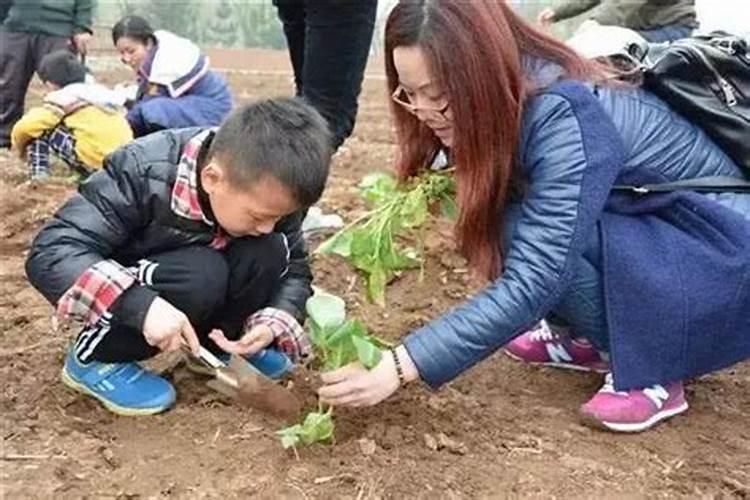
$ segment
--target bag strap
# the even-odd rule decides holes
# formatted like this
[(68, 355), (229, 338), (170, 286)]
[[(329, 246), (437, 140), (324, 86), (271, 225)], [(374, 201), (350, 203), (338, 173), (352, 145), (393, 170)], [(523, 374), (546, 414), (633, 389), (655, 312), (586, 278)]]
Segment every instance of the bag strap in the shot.
[(750, 193), (750, 180), (745, 180), (727, 176), (709, 176), (705, 177), (663, 183), (647, 184), (641, 186), (627, 185), (614, 185), (612, 190), (619, 191), (628, 191), (635, 194), (642, 195), (652, 193), (663, 193), (683, 190), (687, 190), (699, 192), (723, 192)]

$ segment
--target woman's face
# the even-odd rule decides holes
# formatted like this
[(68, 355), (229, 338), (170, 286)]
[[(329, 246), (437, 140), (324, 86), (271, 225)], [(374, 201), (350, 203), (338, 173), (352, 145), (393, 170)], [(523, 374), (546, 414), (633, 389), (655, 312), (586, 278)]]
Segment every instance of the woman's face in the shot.
[(116, 47), (121, 57), (121, 61), (132, 68), (136, 72), (139, 70), (152, 44), (149, 40), (148, 44), (144, 44), (139, 40), (126, 36), (121, 36), (116, 43)]
[(395, 101), (403, 106), (431, 129), (445, 147), (451, 147), (453, 142), (453, 117), (446, 94), (434, 81), (429, 69), (423, 50), (416, 46), (402, 46), (394, 49), (393, 54), (394, 63), (398, 76), (400, 86), (392, 96)]

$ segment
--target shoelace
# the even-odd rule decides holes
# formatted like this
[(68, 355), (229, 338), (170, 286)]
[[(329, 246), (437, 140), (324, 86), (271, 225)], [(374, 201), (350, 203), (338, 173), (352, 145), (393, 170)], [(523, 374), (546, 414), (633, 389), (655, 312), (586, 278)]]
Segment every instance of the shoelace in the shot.
[(548, 341), (555, 340), (559, 339), (559, 335), (553, 332), (544, 322), (540, 322), (535, 329), (532, 330), (530, 334), (531, 339), (537, 341)]
[[(640, 392), (648, 398), (659, 408), (661, 408), (666, 400), (671, 396), (664, 386), (657, 384), (646, 388), (636, 389), (634, 391)], [(599, 392), (604, 392), (628, 396), (634, 390), (628, 391), (616, 391), (614, 388), (614, 383), (612, 373), (607, 373), (605, 376), (605, 382)]]
[(627, 396), (629, 393), (624, 391), (616, 391), (614, 388), (614, 381), (611, 372), (605, 375), (605, 380), (603, 385), (598, 392), (602, 392), (615, 394)]

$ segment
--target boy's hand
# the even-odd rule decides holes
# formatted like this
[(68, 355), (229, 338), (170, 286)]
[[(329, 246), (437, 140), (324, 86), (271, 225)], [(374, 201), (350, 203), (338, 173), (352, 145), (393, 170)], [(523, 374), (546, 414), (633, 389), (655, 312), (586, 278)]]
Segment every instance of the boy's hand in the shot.
[(152, 303), (148, 310), (144, 321), (143, 334), (148, 344), (157, 347), (163, 351), (171, 351), (180, 349), (186, 343), (194, 354), (198, 356), (200, 345), (199, 340), (187, 316), (164, 299), (157, 297)]
[(249, 330), (237, 341), (229, 341), (220, 330), (214, 330), (208, 335), (221, 349), (228, 353), (236, 354), (245, 356), (254, 354), (260, 351), (272, 343), (275, 337), (271, 329), (265, 325), (257, 325)]

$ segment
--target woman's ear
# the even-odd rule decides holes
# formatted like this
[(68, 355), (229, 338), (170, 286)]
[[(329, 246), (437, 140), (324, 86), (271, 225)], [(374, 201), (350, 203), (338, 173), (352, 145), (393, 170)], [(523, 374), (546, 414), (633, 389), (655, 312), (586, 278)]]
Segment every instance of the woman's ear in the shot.
[(226, 174), (221, 166), (213, 162), (209, 162), (200, 170), (201, 182), (201, 186), (206, 193), (211, 194), (215, 192), (220, 184), (225, 180)]

